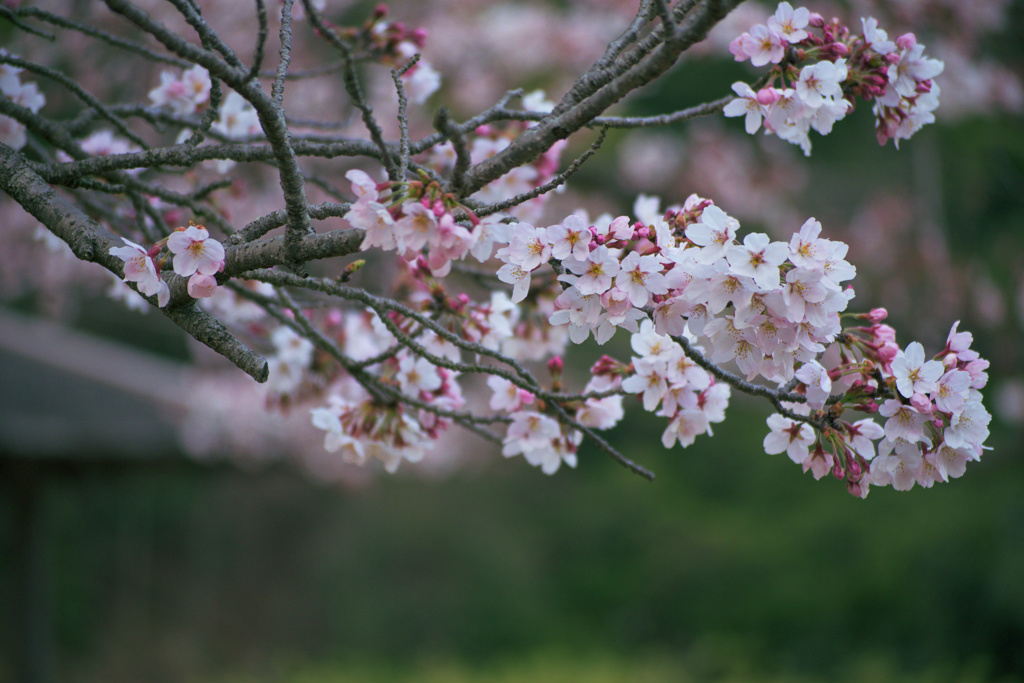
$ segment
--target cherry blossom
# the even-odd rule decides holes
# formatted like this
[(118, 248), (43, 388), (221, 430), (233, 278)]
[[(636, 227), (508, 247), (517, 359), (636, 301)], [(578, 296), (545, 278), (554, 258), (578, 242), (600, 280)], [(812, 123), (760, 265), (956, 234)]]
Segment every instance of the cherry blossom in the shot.
[(807, 8), (801, 7), (794, 10), (788, 2), (781, 2), (774, 15), (768, 18), (767, 25), (772, 32), (782, 37), (789, 43), (798, 43), (807, 38), (808, 34), (804, 29), (808, 26), (810, 13)]
[(773, 414), (766, 420), (771, 431), (764, 439), (763, 447), (767, 454), (776, 454), (785, 451), (794, 463), (801, 464), (808, 458), (810, 446), (814, 443), (815, 438), (813, 429), (810, 425), (803, 422), (798, 422), (778, 414)]
[(787, 245), (780, 242), (772, 242), (768, 236), (762, 233), (750, 233), (744, 237), (742, 245), (734, 245), (727, 250), (725, 255), (734, 273), (751, 277), (760, 289), (772, 289), (778, 287), (780, 274), (779, 267), (788, 257)]
[[(580, 277), (573, 278), (572, 282), (582, 295), (595, 294), (599, 295), (608, 290), (611, 286), (613, 279), (619, 271), (620, 263), (605, 245), (601, 245), (590, 251), (585, 260), (568, 259), (564, 263), (568, 269)], [(572, 276), (561, 276), (561, 278), (567, 278)]]
[(932, 360), (926, 362), (923, 347), (919, 342), (911, 342), (904, 351), (900, 351), (893, 360), (891, 366), (893, 375), (896, 381), (896, 386), (901, 395), (908, 398), (918, 393), (924, 394), (934, 391), (937, 387), (937, 381), (943, 372), (943, 367), (940, 362)]
[(168, 237), (167, 242), (168, 249), (174, 254), (173, 264), (175, 273), (184, 277), (190, 276), (197, 272), (202, 275), (213, 275), (223, 269), (225, 253), (223, 246), (216, 240), (210, 238), (209, 232), (203, 226), (191, 225), (177, 230)]
[(113, 247), (109, 250), (110, 254), (119, 258), (124, 262), (124, 282), (136, 282), (140, 294), (148, 296), (156, 296), (159, 308), (166, 306), (170, 299), (170, 289), (166, 282), (161, 279), (153, 259), (143, 247), (126, 239), (122, 238), (127, 246)]
[(732, 89), (738, 97), (728, 103), (723, 110), (723, 114), (728, 117), (745, 116), (745, 129), (748, 134), (755, 134), (760, 127), (766, 110), (758, 98), (758, 93), (754, 92), (748, 84), (741, 82), (733, 83)]

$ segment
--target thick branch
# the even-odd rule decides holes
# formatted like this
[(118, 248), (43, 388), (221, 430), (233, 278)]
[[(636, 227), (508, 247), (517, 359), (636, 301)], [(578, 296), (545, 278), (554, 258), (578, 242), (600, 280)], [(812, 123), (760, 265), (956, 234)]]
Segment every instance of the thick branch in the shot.
[(654, 80), (671, 68), (684, 51), (704, 38), (711, 27), (727, 14), (741, 0), (705, 0), (700, 6), (688, 14), (673, 33), (652, 52), (626, 71), (598, 89), (592, 94), (559, 114), (555, 114), (519, 136), (504, 150), (474, 167), (467, 175), (463, 192), (468, 195), (511, 170), (536, 160), (556, 142), (567, 137), (590, 123), (599, 115), (634, 90)]
[[(84, 261), (97, 263), (119, 276), (123, 276), (123, 261), (109, 253), (112, 247), (123, 246), (123, 240), (89, 217), (50, 187), (34, 172), (20, 155), (7, 145), (0, 143), (0, 187), (28, 212), (69, 245), (76, 257)], [(196, 339), (227, 358), (259, 382), (267, 381), (268, 365), (264, 359), (249, 349), (229, 332), (219, 321), (200, 310), (190, 298), (188, 302), (176, 301), (159, 310)]]

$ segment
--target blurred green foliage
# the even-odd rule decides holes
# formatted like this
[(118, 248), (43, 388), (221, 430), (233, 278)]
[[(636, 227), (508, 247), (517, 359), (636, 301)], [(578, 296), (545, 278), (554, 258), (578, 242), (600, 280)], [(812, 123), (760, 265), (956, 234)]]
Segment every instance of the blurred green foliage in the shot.
[(652, 447), (663, 426), (643, 414), (612, 434), (626, 453), (658, 471), (658, 480), (648, 484), (597, 453), (586, 453), (579, 469), (549, 478), (515, 460), (433, 481), (400, 474), (362, 490), (340, 490), (311, 484), (280, 468), (255, 475), (218, 467), (98, 474), (58, 481), (48, 491), (58, 631), (63, 669), (72, 680), (193, 680), (202, 674), (218, 681), (448, 680), (457, 681), (551, 680), (990, 680), (1024, 673), (1024, 506), (1021, 459), (1011, 439), (997, 439), (989, 459), (971, 466), (965, 479), (912, 493), (874, 490), (866, 501), (851, 498), (835, 480), (813, 481), (784, 457), (759, 454), (764, 414), (740, 403), (714, 436), (685, 451)]

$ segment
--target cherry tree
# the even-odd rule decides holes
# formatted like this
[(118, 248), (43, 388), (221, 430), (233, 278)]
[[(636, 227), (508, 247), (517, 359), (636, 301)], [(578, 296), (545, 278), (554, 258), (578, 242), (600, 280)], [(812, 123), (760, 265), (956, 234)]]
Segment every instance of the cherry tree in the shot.
[[(667, 73), (739, 4), (739, 0), (642, 0), (633, 17), (559, 96), (511, 89), (465, 119), (435, 104), (444, 75), (430, 63), (429, 35), (392, 17), (385, 5), (348, 24), (324, 1), (254, 2), (255, 34), (237, 37), (223, 17), (208, 18), (193, 0), (152, 4), (105, 0), (108, 13), (92, 24), (24, 2), (7, 2), (0, 10), (21, 41), (0, 52), (0, 187), (77, 256), (114, 274), (112, 294), (134, 308), (154, 308), (271, 392), (271, 409), (301, 410), (323, 439), (323, 464), (381, 462), (387, 471), (428, 458), (438, 438), (463, 429), (549, 474), (577, 463), (577, 454), (602, 451), (636, 474), (654, 476), (600, 436), (635, 408), (664, 418), (663, 446), (688, 446), (724, 420), (734, 391), (762, 398), (770, 407), (763, 450), (788, 457), (818, 479), (831, 474), (861, 498), (875, 485), (905, 490), (959, 477), (983, 452), (990, 416), (980, 401), (989, 366), (954, 320), (942, 349), (898, 342), (884, 309), (855, 301), (849, 248), (813, 217), (801, 217), (785, 241), (746, 229), (713, 198), (637, 196), (631, 215), (591, 215), (582, 206), (553, 217), (551, 200), (600, 149), (609, 130), (659, 128), (703, 117), (742, 117), (746, 133), (777, 136), (811, 155), (813, 138), (829, 134), (857, 105), (872, 109), (877, 143), (900, 146), (935, 118), (943, 66), (912, 33), (891, 36), (870, 16), (853, 26), (784, 1), (735, 35), (726, 53), (753, 68), (751, 81), (722, 84), (720, 99), (652, 116), (617, 116), (609, 109)], [(63, 71), (33, 46), (67, 39), (159, 69), (153, 80), (112, 87)], [(628, 340), (631, 355), (601, 355), (580, 387), (564, 371), (582, 344), (603, 346), (617, 336)], [(302, 99), (330, 89), (343, 93), (345, 117)], [(292, 68), (300, 49), (316, 56), (317, 66)], [(587, 141), (576, 158), (565, 158), (569, 139)], [(384, 116), (372, 102), (383, 99), (394, 111)], [(226, 195), (250, 211), (226, 210)]]

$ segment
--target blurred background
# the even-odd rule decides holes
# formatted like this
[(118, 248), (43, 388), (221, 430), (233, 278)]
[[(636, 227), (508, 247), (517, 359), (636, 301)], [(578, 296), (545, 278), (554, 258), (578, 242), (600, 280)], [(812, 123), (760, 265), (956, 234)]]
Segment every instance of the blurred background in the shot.
[[(916, 0), (807, 5), (827, 16), (876, 16), (892, 38), (909, 29), (946, 65), (937, 120), (900, 147), (877, 147), (869, 107), (860, 106), (827, 137), (814, 136), (811, 158), (776, 138), (744, 135), (741, 121), (719, 117), (658, 130), (616, 133), (547, 210), (553, 224), (571, 208), (628, 213), (638, 192), (680, 203), (692, 191), (711, 198), (750, 229), (787, 237), (813, 214), (828, 237), (845, 240), (857, 269), (855, 308), (887, 307), (902, 346), (915, 338), (936, 353), (956, 319), (991, 365), (984, 403), (994, 415), (988, 453), (959, 480), (904, 493), (878, 488), (859, 501), (830, 479), (815, 482), (784, 457), (762, 453), (768, 405), (734, 396), (727, 421), (687, 450), (661, 448), (663, 421), (634, 408), (608, 438), (628, 457), (657, 472), (649, 484), (585, 445), (578, 468), (549, 477), (471, 437), (454, 440), (435, 462), (386, 476), (375, 470), (350, 471), (328, 483), (300, 465), (297, 455), (322, 448), (304, 407), (272, 414), (247, 378), (204, 371), (203, 392), (191, 368), (212, 362), (159, 315), (134, 313), (103, 295), (110, 279), (37, 240), (34, 222), (6, 197), (0, 199), (0, 641), (0, 680), (263, 682), (404, 681), (1024, 681), (1024, 116), (1023, 3)], [(434, 106), (449, 101), (460, 117), (478, 112), (510, 87), (543, 88), (554, 100), (631, 17), (631, 2), (491, 3), (445, 0), (391, 4), (393, 17), (429, 31), (424, 54), (443, 75), (442, 90), (413, 119), (426, 132)], [(719, 97), (754, 72), (730, 60), (729, 40), (767, 17), (774, 6), (747, 2), (665, 78), (618, 107), (620, 113), (655, 115)], [(328, 17), (360, 23), (373, 5), (328, 0)], [(41, 49), (0, 19), (0, 43), (23, 55)], [(105, 59), (69, 49), (48, 62), (70, 72)], [(295, 87), (312, 111), (337, 97), (323, 83)], [(117, 97), (140, 99), (159, 82), (157, 69)], [(366, 67), (386, 112), (385, 70)], [(200, 2), (217, 28), (234, 8)], [(297, 69), (325, 57), (319, 46), (296, 56)], [(100, 23), (105, 11), (85, 3), (49, 3), (93, 13)], [(562, 158), (578, 155), (591, 141), (580, 135)], [(228, 41), (248, 46), (245, 18)], [(600, 351), (583, 352), (578, 378)]]

